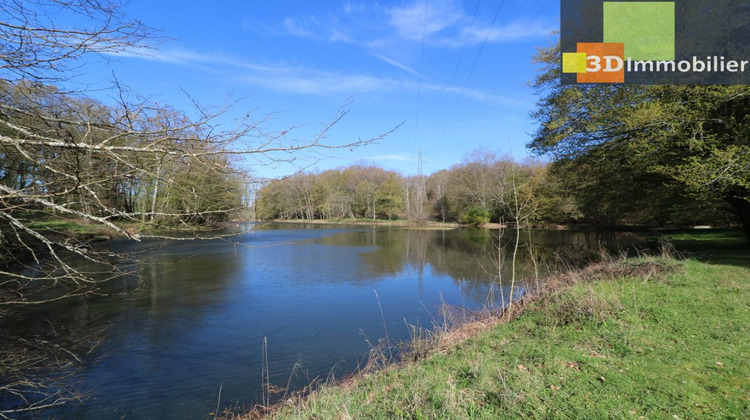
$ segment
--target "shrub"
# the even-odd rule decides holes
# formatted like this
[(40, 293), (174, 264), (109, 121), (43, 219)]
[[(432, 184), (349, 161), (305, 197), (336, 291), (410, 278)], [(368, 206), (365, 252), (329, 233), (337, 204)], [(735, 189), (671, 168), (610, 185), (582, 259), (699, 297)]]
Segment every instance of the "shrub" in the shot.
[(466, 212), (462, 217), (463, 222), (470, 225), (475, 226), (479, 226), (486, 223), (490, 222), (490, 214), (488, 210), (482, 207), (473, 207)]

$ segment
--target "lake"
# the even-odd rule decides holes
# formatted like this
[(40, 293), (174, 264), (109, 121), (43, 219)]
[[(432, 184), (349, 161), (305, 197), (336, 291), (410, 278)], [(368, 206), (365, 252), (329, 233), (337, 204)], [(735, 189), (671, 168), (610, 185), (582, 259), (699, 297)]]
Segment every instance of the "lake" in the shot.
[[(410, 325), (428, 328), (442, 321), (440, 306), (447, 304), (474, 310), (499, 306), (510, 291), (512, 252), (516, 231), (508, 230), (499, 242), (498, 231), (471, 229), (432, 230), (388, 227), (281, 224), (258, 225), (250, 224), (237, 227), (244, 232), (231, 240), (111, 242), (100, 245), (118, 252), (143, 252), (142, 261), (135, 267), (141, 275), (108, 285), (108, 295), (74, 299), (29, 310), (22, 323), (6, 327), (27, 333), (53, 326), (56, 331), (88, 331), (101, 342), (85, 359), (83, 367), (72, 378), (89, 397), (83, 404), (66, 406), (61, 412), (44, 413), (72, 418), (204, 418), (219, 407), (248, 407), (262, 401), (262, 378), (265, 340), (270, 383), (281, 388), (300, 389), (313, 380), (340, 378), (363, 366), (370, 346), (386, 336), (393, 341), (409, 340)], [(594, 257), (602, 247), (611, 251), (630, 249), (641, 241), (635, 234), (533, 230), (520, 232), (520, 246), (516, 261), (517, 294), (534, 287), (540, 274), (564, 260), (578, 262)], [(506, 264), (498, 271), (498, 242), (504, 243)]]

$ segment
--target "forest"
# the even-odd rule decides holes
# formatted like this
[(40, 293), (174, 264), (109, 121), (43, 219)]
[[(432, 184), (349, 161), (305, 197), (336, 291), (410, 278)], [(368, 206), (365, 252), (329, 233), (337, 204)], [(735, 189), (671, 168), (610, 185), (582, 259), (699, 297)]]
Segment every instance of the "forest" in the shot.
[(272, 181), (258, 192), (255, 206), (258, 219), (340, 219), (353, 218), (421, 221), (462, 222), (470, 224), (479, 224), (508, 217), (508, 210), (515, 204), (514, 197), (518, 198), (519, 203), (535, 200), (535, 185), (540, 187), (545, 175), (545, 166), (532, 161), (525, 164), (514, 163), (510, 158), (498, 156), (487, 149), (480, 149), (468, 155), (464, 163), (428, 176), (404, 176), (371, 164), (359, 163), (344, 168), (320, 172), (301, 173), (279, 180)]
[(168, 108), (131, 111), (113, 108), (93, 99), (61, 93), (55, 87), (23, 81), (14, 84), (0, 80), (0, 107), (3, 113), (0, 130), (2, 136), (0, 178), (5, 191), (23, 191), (26, 195), (38, 198), (49, 197), (49, 209), (62, 212), (72, 210), (112, 220), (136, 217), (152, 221), (159, 217), (180, 216), (180, 220), (193, 223), (226, 220), (226, 211), (241, 208), (243, 195), (241, 174), (231, 168), (229, 157), (218, 154), (218, 143), (204, 141), (199, 128), (183, 114)]
[(560, 83), (560, 53), (558, 45), (539, 48), (534, 60), (541, 68), (532, 83), (539, 97), (536, 110), (530, 115), (539, 125), (527, 147), (538, 158), (519, 163), (486, 149), (470, 152), (459, 164), (427, 176), (405, 176), (363, 163), (331, 171), (298, 174), (271, 182), (259, 192), (256, 207), (258, 217), (264, 219), (311, 219), (354, 218), (450, 221), (471, 224), (523, 221), (534, 224), (561, 224), (582, 223), (595, 226), (686, 227), (698, 225), (741, 226), (750, 241), (750, 86), (652, 86), (606, 85), (567, 86)]
[[(575, 224), (605, 227), (686, 227), (705, 224), (725, 225), (738, 223), (728, 204), (703, 202), (662, 185), (651, 185), (659, 190), (659, 195), (654, 195), (652, 190), (634, 188), (627, 201), (615, 191), (580, 189), (580, 174), (570, 171), (567, 162), (547, 163), (535, 158), (516, 163), (511, 157), (499, 155), (484, 147), (467, 154), (461, 163), (427, 176), (407, 176), (364, 162), (328, 171), (299, 173), (282, 179), (270, 181), (258, 191), (254, 206), (256, 217), (262, 220), (339, 220), (344, 219), (407, 220), (415, 223), (433, 221), (480, 225), (486, 223), (515, 223), (515, 209), (521, 210), (523, 224), (543, 226)], [(588, 182), (596, 182), (592, 175)]]

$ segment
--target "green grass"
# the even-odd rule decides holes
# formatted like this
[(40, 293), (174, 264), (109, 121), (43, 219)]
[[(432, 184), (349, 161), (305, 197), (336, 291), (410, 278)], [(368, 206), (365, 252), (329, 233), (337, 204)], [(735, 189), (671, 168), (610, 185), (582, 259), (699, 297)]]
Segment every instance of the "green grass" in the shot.
[[(75, 237), (84, 240), (107, 240), (121, 235), (117, 232), (105, 225), (83, 219), (62, 217), (54, 218), (47, 214), (39, 212), (25, 212), (21, 218), (28, 227), (43, 234), (51, 233)], [(150, 224), (139, 221), (125, 220), (117, 220), (112, 222), (119, 228), (132, 233), (179, 235), (188, 232), (192, 234), (207, 231), (215, 231), (223, 226), (207, 225), (187, 225), (179, 223), (172, 223)]]
[[(677, 250), (694, 259), (711, 264), (732, 265), (738, 265), (750, 268), (750, 247), (743, 232), (737, 229), (713, 229), (711, 230), (696, 230), (684, 232), (665, 234), (661, 238), (673, 244)], [(654, 240), (659, 240), (659, 238), (650, 238)]]
[(79, 236), (87, 236), (96, 239), (109, 239), (112, 235), (107, 228), (101, 225), (94, 224), (90, 224), (80, 220), (70, 219), (51, 219), (47, 220), (39, 220), (26, 223), (28, 227), (39, 232), (56, 232), (64, 234), (69, 234)]
[(723, 244), (735, 244), (744, 243), (746, 239), (741, 231), (736, 229), (713, 229), (709, 230), (694, 230), (685, 232), (671, 233), (663, 235), (664, 238), (673, 242), (681, 243), (685, 244), (690, 243), (708, 243), (712, 245)]
[[(498, 324), (448, 350), (416, 363), (395, 367), (337, 386), (325, 386), (306, 398), (281, 408), (272, 415), (278, 418), (456, 419), (541, 418), (667, 418), (750, 418), (750, 268), (743, 264), (724, 265), (691, 260), (672, 263), (675, 271), (645, 279), (639, 275), (581, 283), (555, 292), (530, 304), (521, 316), (505, 324)], [(727, 259), (748, 260), (750, 253)]]

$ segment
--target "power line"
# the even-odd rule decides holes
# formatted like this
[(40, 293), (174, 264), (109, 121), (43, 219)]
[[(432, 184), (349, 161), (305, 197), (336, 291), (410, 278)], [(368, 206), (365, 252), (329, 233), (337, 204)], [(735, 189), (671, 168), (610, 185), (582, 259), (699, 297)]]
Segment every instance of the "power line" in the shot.
[(418, 134), (419, 115), (421, 98), (421, 91), (422, 79), (424, 56), (425, 45), (426, 35), (426, 27), (428, 11), (428, 0), (425, 0), (424, 14), (423, 29), (423, 37), (422, 42), (420, 62), (419, 73), (419, 77), (418, 94), (416, 108), (415, 124), (414, 139), (414, 143), (416, 146)]
[(485, 46), (494, 27), (506, 0), (502, 0), (496, 12), (490, 27), (487, 32), (479, 50), (460, 93), (454, 105), (438, 140), (442, 139), (448, 127), (458, 105), (461, 99), (471, 77), (481, 56)]
[(481, 1), (482, 0), (478, 0), (471, 20), (469, 28), (466, 33), (459, 55), (457, 62), (452, 74), (449, 84), (449, 86), (446, 92), (438, 115), (436, 127), (440, 123), (444, 109), (448, 99), (449, 95), (462, 60), (463, 55), (469, 38), (471, 34), (476, 16), (478, 12)]

